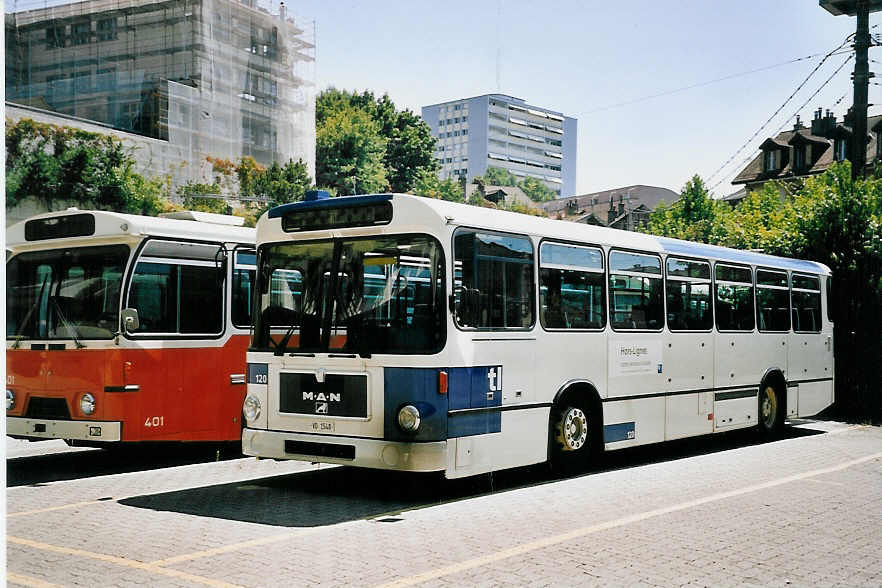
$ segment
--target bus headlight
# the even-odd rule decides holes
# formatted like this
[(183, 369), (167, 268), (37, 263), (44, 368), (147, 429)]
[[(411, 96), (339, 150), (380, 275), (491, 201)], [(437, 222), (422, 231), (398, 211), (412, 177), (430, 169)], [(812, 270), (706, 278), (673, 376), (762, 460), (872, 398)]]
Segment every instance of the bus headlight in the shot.
[(96, 405), (96, 401), (93, 395), (87, 393), (81, 396), (79, 406), (82, 413), (86, 415), (92, 415), (95, 411)]
[(249, 394), (244, 401), (243, 406), (243, 412), (247, 421), (252, 422), (260, 416), (261, 408), (261, 404), (258, 398)]
[(6, 391), (6, 406), (7, 410), (12, 410), (15, 405), (15, 395), (12, 390), (7, 388)]
[(420, 424), (420, 414), (417, 408), (411, 405), (406, 405), (399, 410), (398, 417), (398, 423), (400, 428), (404, 431), (410, 433), (416, 432)]

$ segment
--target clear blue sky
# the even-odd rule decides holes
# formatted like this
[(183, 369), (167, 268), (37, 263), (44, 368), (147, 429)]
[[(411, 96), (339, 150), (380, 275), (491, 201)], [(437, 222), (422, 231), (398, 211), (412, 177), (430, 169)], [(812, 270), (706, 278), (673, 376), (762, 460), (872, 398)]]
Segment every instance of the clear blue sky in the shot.
[[(819, 57), (624, 106), (599, 110), (618, 103), (833, 50), (855, 29), (855, 18), (830, 16), (815, 0), (660, 0), (539, 2), (522, 0), (420, 1), (289, 0), (286, 4), (293, 13), (315, 20), (317, 39), (316, 79), (319, 90), (329, 86), (388, 94), (397, 105), (419, 113), (422, 105), (498, 91), (579, 119), (577, 192), (582, 193), (633, 184), (659, 185), (678, 191), (694, 173), (708, 177), (764, 123), (820, 61)], [(756, 154), (756, 146), (788, 120), (845, 58), (845, 54), (831, 58), (737, 160)], [(851, 103), (851, 61), (800, 113), (806, 122), (817, 107), (831, 108), (838, 97), (847, 96), (834, 110), (840, 118)], [(742, 165), (732, 165), (712, 182), (725, 178), (715, 191), (719, 197), (736, 190), (729, 182)], [(882, 103), (882, 86), (870, 86), (870, 102)], [(882, 61), (882, 49), (870, 49), (870, 58)], [(871, 15), (871, 27), (882, 20), (881, 15)], [(871, 61), (871, 71), (881, 67)]]

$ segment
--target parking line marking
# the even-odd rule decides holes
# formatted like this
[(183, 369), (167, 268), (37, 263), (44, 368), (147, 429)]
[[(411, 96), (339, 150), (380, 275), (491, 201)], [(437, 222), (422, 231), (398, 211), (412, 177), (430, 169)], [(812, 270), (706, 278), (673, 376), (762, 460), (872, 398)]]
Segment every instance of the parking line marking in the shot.
[(278, 542), (297, 537), (299, 537), (316, 532), (318, 528), (307, 529), (289, 532), (227, 545), (219, 547), (154, 561), (148, 564), (154, 566), (164, 566), (173, 564), (231, 552), (250, 547), (264, 545)]
[(38, 509), (27, 511), (21, 511), (7, 514), (8, 518), (31, 515), (72, 508), (97, 504), (104, 502), (112, 502), (116, 500), (94, 500), (92, 501), (86, 501)]
[(36, 578), (10, 572), (7, 572), (7, 580), (8, 584), (14, 584), (24, 586), (31, 588), (63, 588), (61, 585), (55, 584)]
[(151, 564), (125, 558), (78, 549), (63, 547), (8, 535), (6, 541), (17, 544), (41, 550), (98, 560), (151, 573), (182, 579), (216, 588), (241, 588), (236, 585), (213, 579), (187, 573), (182, 571), (160, 567)]
[(566, 533), (551, 536), (446, 566), (408, 577), (404, 577), (382, 584), (378, 588), (395, 588), (414, 585), (472, 569), (576, 539), (598, 532), (615, 528), (718, 501), (818, 476), (843, 470), (870, 461), (882, 458), (882, 451), (832, 466), (809, 471), (729, 491), (717, 493), (701, 498), (627, 516), (605, 522), (576, 529)]

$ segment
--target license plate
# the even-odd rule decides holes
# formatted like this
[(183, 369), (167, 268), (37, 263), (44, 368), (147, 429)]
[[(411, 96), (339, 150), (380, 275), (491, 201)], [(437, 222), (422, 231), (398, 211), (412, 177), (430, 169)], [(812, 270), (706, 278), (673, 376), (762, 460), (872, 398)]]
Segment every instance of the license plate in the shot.
[(313, 432), (324, 433), (333, 433), (335, 430), (335, 423), (331, 422), (314, 422), (311, 424)]

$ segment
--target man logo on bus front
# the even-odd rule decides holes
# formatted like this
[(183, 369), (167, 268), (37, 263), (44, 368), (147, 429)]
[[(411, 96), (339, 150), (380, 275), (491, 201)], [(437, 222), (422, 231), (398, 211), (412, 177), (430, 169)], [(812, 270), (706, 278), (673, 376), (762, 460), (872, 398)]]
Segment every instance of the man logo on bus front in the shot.
[(315, 402), (315, 414), (328, 414), (328, 402)]

